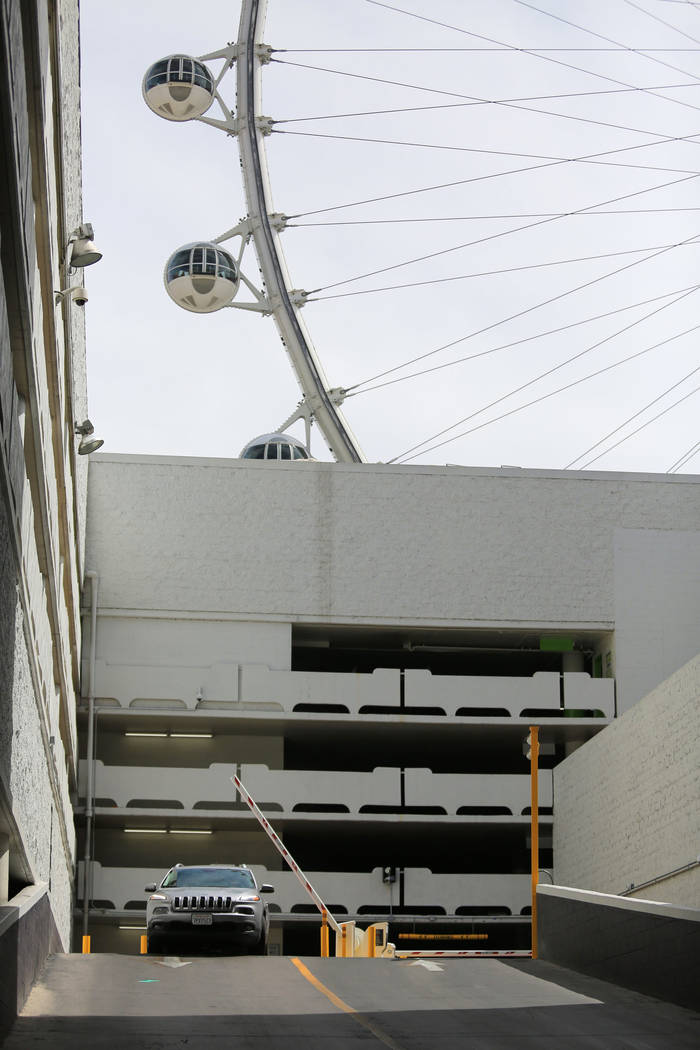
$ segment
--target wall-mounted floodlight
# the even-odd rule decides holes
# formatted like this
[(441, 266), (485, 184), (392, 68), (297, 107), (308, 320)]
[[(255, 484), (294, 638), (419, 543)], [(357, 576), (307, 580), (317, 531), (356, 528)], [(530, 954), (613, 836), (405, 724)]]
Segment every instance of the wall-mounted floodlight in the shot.
[(214, 312), (228, 305), (236, 295), (240, 281), (239, 269), (231, 254), (213, 242), (195, 242), (181, 247), (167, 261), (164, 273), (164, 281), (167, 292), (176, 304), (191, 312), (202, 313)]
[(91, 223), (83, 223), (74, 230), (69, 239), (68, 250), (70, 251), (69, 262), (72, 267), (81, 268), (94, 264), (102, 258), (102, 254), (96, 247), (94, 243), (94, 231)]
[(88, 455), (98, 449), (104, 444), (104, 440), (89, 437), (94, 433), (94, 427), (89, 419), (85, 419), (81, 424), (75, 423), (75, 433), (81, 435), (78, 451), (79, 455)]
[(210, 108), (215, 96), (215, 87), (214, 78), (207, 67), (201, 62), (189, 56), (177, 54), (167, 57), (153, 64), (145, 74), (142, 84), (143, 97), (150, 109), (159, 116), (172, 121), (187, 121), (201, 116)]

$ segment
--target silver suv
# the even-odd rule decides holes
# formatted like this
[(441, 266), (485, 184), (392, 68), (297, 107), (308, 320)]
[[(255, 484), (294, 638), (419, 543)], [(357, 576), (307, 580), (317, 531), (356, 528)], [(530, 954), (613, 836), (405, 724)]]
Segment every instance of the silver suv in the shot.
[(167, 873), (158, 886), (149, 883), (144, 890), (150, 894), (147, 903), (147, 948), (149, 953), (161, 953), (175, 940), (195, 940), (199, 943), (212, 941), (229, 946), (247, 947), (251, 954), (266, 954), (269, 928), (269, 910), (260, 895), (275, 892), (270, 884), (258, 885), (252, 872), (244, 865), (223, 864), (192, 866), (176, 864)]

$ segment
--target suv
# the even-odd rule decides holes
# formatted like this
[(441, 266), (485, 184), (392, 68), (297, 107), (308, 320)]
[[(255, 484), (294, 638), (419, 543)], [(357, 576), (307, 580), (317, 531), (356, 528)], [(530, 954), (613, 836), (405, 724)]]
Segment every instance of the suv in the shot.
[(268, 906), (261, 899), (261, 894), (275, 892), (270, 884), (258, 885), (252, 872), (244, 865), (223, 864), (192, 866), (176, 864), (167, 873), (158, 886), (149, 883), (144, 890), (150, 894), (147, 903), (147, 948), (149, 953), (161, 953), (172, 939), (196, 938), (198, 942), (211, 940), (248, 948), (249, 953), (266, 955), (269, 929)]

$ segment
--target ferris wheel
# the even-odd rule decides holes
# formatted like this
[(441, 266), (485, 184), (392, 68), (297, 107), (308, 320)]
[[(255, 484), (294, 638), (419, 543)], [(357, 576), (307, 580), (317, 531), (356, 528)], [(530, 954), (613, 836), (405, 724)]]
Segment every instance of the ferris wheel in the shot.
[[(354, 0), (366, 17), (341, 20), (343, 48), (327, 47), (340, 19), (331, 16), (321, 27), (270, 5), (270, 28), (264, 29), (269, 0), (242, 0), (237, 41), (202, 55), (172, 54), (148, 68), (142, 90), (149, 109), (169, 120), (199, 122), (239, 140), (246, 218), (212, 239), (190, 242), (173, 251), (165, 267), (165, 290), (180, 307), (197, 314), (235, 308), (273, 317), (300, 388), (301, 400), (281, 426), (246, 445), (246, 458), (297, 459), (308, 457), (312, 422), (316, 422), (335, 460), (360, 463), (366, 460), (340, 408), (347, 399), (381, 390), (382, 412), (358, 411), (368, 449), (387, 436), (411, 446), (383, 463), (408, 463), (458, 440), (469, 440), (474, 463), (527, 462), (537, 444), (545, 466), (561, 454), (562, 469), (586, 469), (648, 427), (674, 419), (675, 441), (689, 440), (680, 418), (700, 390), (691, 341), (697, 329), (693, 257), (700, 235), (689, 224), (698, 210), (694, 88), (697, 33), (624, 0), (617, 0), (615, 28), (599, 20), (594, 9), (571, 20), (540, 0), (507, 0), (472, 11), (462, 26), (458, 0), (441, 0), (440, 11), (390, 0)], [(285, 215), (272, 202), (265, 145), (273, 133), (288, 162), (272, 168), (293, 204)], [(330, 372), (343, 352), (343, 386), (330, 386), (303, 319), (308, 302)], [(304, 287), (292, 283), (282, 250), (282, 232), (306, 227), (286, 249), (311, 272)], [(306, 446), (280, 433), (298, 421), (306, 425)], [(263, 115), (262, 68), (269, 66), (265, 93), (279, 120)], [(700, 453), (697, 441), (668, 470), (673, 473)], [(514, 21), (506, 33), (490, 15), (495, 5)], [(236, 78), (236, 102), (225, 102), (221, 81)], [(343, 186), (349, 191), (314, 200), (315, 188)], [(417, 443), (410, 427), (418, 420), (434, 431)], [(348, 61), (315, 58), (316, 53), (351, 53)], [(273, 33), (288, 46), (268, 47), (263, 32)], [(665, 36), (649, 40), (650, 23), (663, 25)], [(323, 171), (323, 178), (301, 182), (300, 172)], [(481, 433), (504, 422), (492, 444)], [(345, 89), (316, 87), (333, 76)], [(328, 6), (307, 0), (307, 16)], [(420, 394), (401, 399), (407, 381)], [(395, 20), (414, 29), (394, 35)], [(444, 381), (459, 369), (469, 380)], [(352, 367), (369, 378), (344, 374)]]
[[(199, 57), (180, 54), (171, 55), (151, 65), (143, 79), (143, 98), (154, 113), (173, 122), (200, 121), (238, 139), (248, 213), (246, 218), (211, 241), (198, 241), (181, 246), (168, 258), (163, 276), (168, 294), (182, 308), (195, 313), (210, 313), (230, 306), (273, 316), (303, 395), (295, 411), (279, 426), (281, 431), (302, 418), (306, 427), (306, 446), (310, 445), (310, 425), (316, 421), (336, 461), (361, 463), (366, 459), (340, 408), (346, 391), (330, 387), (300, 312), (308, 293), (292, 288), (279, 237), (287, 222), (285, 215), (271, 212), (271, 198), (264, 140), (271, 130), (271, 121), (260, 113), (261, 69), (269, 62), (273, 49), (263, 43), (267, 0), (242, 0), (238, 41)], [(218, 92), (222, 80), (235, 64), (237, 101), (235, 114)], [(293, 444), (260, 439), (250, 446), (276, 458), (284, 447), (289, 458), (305, 458), (295, 453)], [(264, 287), (260, 288), (241, 269), (245, 251), (252, 241)], [(236, 298), (242, 283), (253, 298), (242, 302)], [(235, 253), (221, 247), (223, 243), (238, 239), (238, 248)], [(223, 65), (216, 75), (206, 63), (221, 59)], [(207, 116), (216, 101), (221, 109), (221, 117)]]

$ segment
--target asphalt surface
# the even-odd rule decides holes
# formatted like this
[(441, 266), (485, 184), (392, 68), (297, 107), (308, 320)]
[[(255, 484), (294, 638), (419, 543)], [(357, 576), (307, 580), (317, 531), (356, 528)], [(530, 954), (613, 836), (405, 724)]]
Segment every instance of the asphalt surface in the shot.
[(99, 954), (52, 956), (4, 1044), (5, 1050), (49, 1047), (53, 1050), (275, 1050), (488, 1050), (694, 1050), (700, 1048), (700, 1015), (539, 961), (483, 959), (424, 961), (357, 960), (280, 957), (154, 957)]

